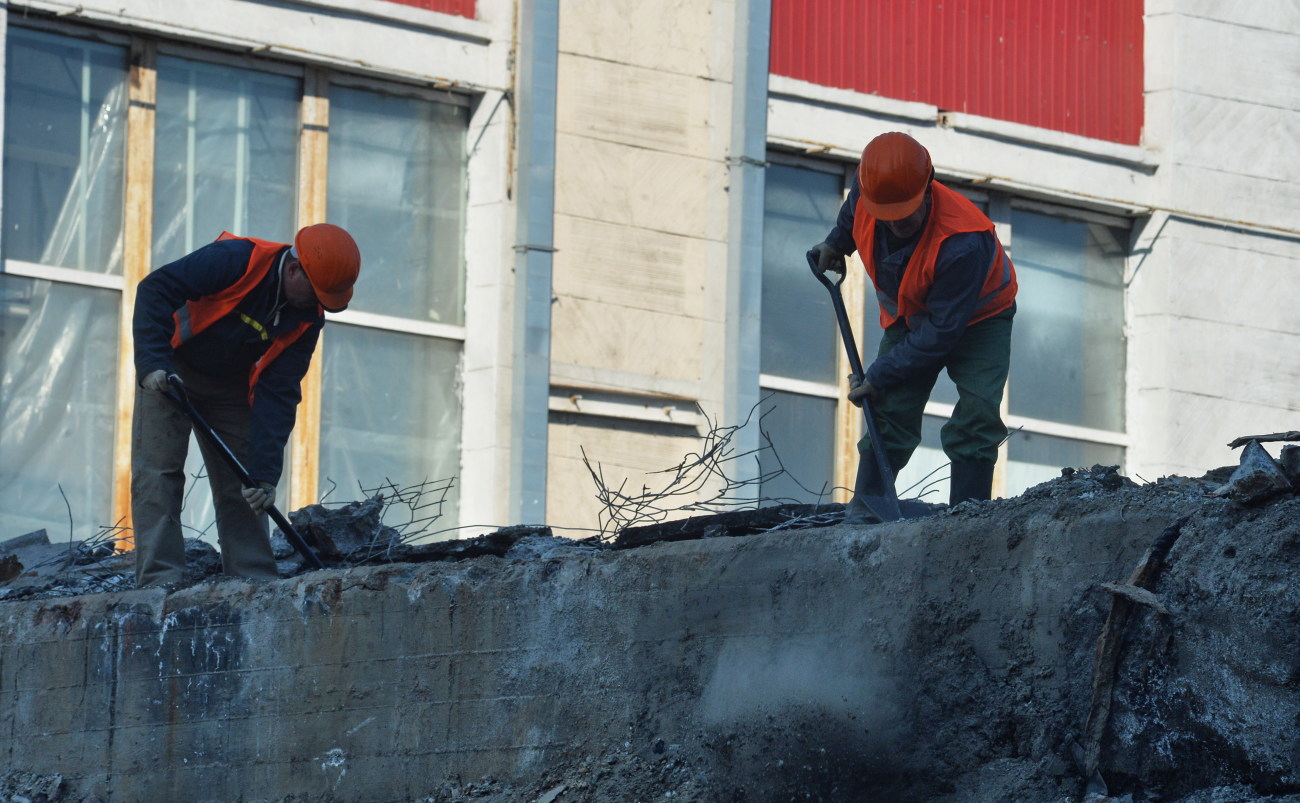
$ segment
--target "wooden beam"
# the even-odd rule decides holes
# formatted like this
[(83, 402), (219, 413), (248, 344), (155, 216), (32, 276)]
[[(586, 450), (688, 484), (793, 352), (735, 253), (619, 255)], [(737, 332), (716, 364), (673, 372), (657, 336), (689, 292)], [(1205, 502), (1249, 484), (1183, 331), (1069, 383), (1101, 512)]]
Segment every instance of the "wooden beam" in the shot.
[[(136, 383), (133, 353), (132, 322), (136, 286), (150, 271), (152, 240), (151, 228), (156, 94), (156, 46), (149, 41), (134, 38), (130, 50), (127, 125), (126, 180), (123, 219), (123, 288), (119, 317), (119, 335), (113, 485), (113, 519), (126, 529), (132, 526), (130, 497), (132, 420)], [(128, 535), (119, 540), (119, 549), (133, 548), (133, 537)]]
[[(325, 221), (328, 167), (329, 81), (325, 71), (308, 69), (304, 77), (304, 89), (300, 113), (300, 144), (298, 177), (298, 223), (300, 227)], [(302, 385), (302, 399), (299, 405), (290, 448), (290, 475), (289, 508), (296, 509), (319, 501), (319, 446), (322, 382), (322, 355), (326, 333), (322, 330), (321, 337)]]

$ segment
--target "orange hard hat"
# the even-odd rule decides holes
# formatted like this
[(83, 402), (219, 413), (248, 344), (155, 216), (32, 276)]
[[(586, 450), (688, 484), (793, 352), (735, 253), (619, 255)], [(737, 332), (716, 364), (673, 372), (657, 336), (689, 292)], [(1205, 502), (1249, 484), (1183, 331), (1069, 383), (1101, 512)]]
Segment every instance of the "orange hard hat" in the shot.
[(908, 134), (898, 132), (889, 132), (876, 137), (864, 149), (858, 172), (858, 178), (862, 200), (868, 212), (877, 219), (889, 221), (902, 219), (913, 213), (921, 204), (933, 174), (932, 162), (928, 150)]
[(322, 306), (328, 311), (339, 312), (346, 308), (353, 295), (353, 286), (359, 274), (361, 259), (358, 247), (353, 238), (341, 227), (326, 223), (322, 223), (303, 227), (297, 234), (294, 242), (296, 255)]

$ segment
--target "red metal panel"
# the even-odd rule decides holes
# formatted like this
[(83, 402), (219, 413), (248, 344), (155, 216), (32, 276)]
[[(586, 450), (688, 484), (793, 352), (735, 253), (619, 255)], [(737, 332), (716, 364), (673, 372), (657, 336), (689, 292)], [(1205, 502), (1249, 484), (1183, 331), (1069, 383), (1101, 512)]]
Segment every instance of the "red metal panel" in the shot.
[(387, 0), (391, 2), (456, 15), (471, 19), (475, 18), (476, 8), (476, 0)]
[(771, 72), (828, 86), (933, 104), (946, 111), (958, 111), (1127, 144), (1139, 143), (1143, 118), (1143, 0), (772, 0)]

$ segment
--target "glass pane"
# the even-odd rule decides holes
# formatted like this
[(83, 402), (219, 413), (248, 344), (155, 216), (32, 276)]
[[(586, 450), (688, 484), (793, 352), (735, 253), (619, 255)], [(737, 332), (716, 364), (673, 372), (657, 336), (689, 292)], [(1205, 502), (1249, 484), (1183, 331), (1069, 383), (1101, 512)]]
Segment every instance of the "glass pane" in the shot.
[(74, 539), (84, 540), (110, 524), (115, 403), (119, 294), (115, 291), (0, 275), (0, 538), (13, 537), (44, 527), (52, 540), (68, 539), (70, 525)]
[(5, 94), (3, 246), (4, 258), (101, 273), (121, 275), (127, 54), (124, 48), (10, 26), (6, 50)]
[(1099, 444), (1040, 434), (1032, 434), (1021, 431), (1013, 434), (1008, 442), (1007, 496), (1019, 495), (1032, 486), (1061, 476), (1061, 469), (1066, 467), (1089, 468), (1094, 465), (1120, 465), (1122, 470), (1125, 458), (1125, 450), (1118, 446)]
[(940, 436), (941, 429), (948, 419), (940, 417), (925, 415), (923, 419), (922, 440), (909, 461), (896, 478), (895, 487), (900, 498), (919, 498), (928, 503), (947, 503), (949, 499), (950, 475), (950, 461), (943, 451)]
[[(344, 502), (361, 498), (361, 489), (372, 489), (393, 482), (398, 488), (459, 477), (460, 465), (461, 402), (459, 380), (460, 345), (452, 341), (337, 324), (323, 333), (323, 391), (320, 444), (320, 494), (324, 496), (335, 488), (325, 501)], [(458, 487), (453, 487), (431, 532), (455, 526), (458, 518)], [(390, 508), (388, 524), (399, 524), (406, 511)]]
[(786, 471), (761, 484), (760, 492), (765, 505), (791, 502), (830, 503), (833, 484), (835, 400), (785, 392), (764, 390), (761, 406), (763, 414), (760, 424), (762, 430), (771, 440), (772, 449), (764, 449), (759, 456), (759, 469), (764, 476), (782, 468)]
[[(840, 347), (833, 309), (826, 289), (811, 275), (804, 253), (813, 245), (823, 240), (834, 224), (842, 199), (842, 176), (781, 165), (773, 165), (766, 171), (761, 322), (761, 371), (768, 374), (820, 382), (837, 382), (836, 358)], [(849, 280), (862, 282), (866, 278), (858, 275)]]
[(328, 220), (347, 229), (357, 239), (364, 264), (351, 309), (457, 325), (464, 323), (463, 233), (464, 229), (467, 108), (355, 89), (335, 87), (331, 90), (328, 195)]
[(1013, 210), (1014, 263), (1019, 277), (1018, 311), (1014, 322), (1009, 402), (1011, 414), (1114, 431), (1124, 430), (1125, 352), (1123, 301), (1123, 273), (1128, 232), (1022, 210)]
[(216, 239), (224, 231), (280, 242), (292, 241), (296, 214), (297, 134), (300, 89), (298, 79), (171, 57), (159, 57), (154, 176), (153, 265), (158, 268)]

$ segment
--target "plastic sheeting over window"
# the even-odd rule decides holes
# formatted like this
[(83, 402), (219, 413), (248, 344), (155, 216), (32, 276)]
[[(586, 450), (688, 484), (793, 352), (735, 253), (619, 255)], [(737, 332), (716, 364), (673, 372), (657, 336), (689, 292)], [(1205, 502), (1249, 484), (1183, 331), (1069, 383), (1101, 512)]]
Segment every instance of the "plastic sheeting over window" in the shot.
[(293, 78), (172, 57), (159, 57), (158, 70), (153, 220), (155, 268), (181, 257), (216, 239), (224, 231), (280, 242), (291, 242), (294, 234), (297, 163), (297, 134), (300, 82)]
[[(463, 224), (465, 205), (465, 134), (468, 115), (463, 107), (337, 86), (331, 90), (328, 198), (330, 221), (346, 227), (358, 241), (364, 262), (351, 309), (387, 315), (399, 329), (402, 320), (460, 325), (464, 320)], [(399, 487), (454, 479), (460, 472), (461, 405), (459, 379), (461, 342), (422, 334), (331, 325), (324, 334), (320, 478), (322, 494), (337, 486), (336, 498), (351, 499), (358, 488), (375, 488), (391, 482)], [(453, 490), (434, 529), (456, 527), (458, 491)]]
[[(47, 280), (0, 276), (0, 539), (44, 527), (52, 537), (86, 538), (110, 524), (117, 359), (119, 293), (115, 290)], [(124, 161), (126, 52), (123, 48), (11, 27), (7, 39), (4, 158), (3, 258), (95, 274), (120, 274)]]
[(72, 534), (77, 540), (88, 538), (102, 527), (114, 524), (110, 518), (119, 293), (110, 290), (0, 275), (0, 540), (43, 528), (55, 539)]
[[(459, 342), (344, 325), (329, 326), (324, 341), (323, 385), (321, 421), (321, 494), (331, 501), (349, 501), (360, 497), (361, 492), (394, 483), (398, 488), (428, 482), (443, 485), (460, 474), (459, 450), (461, 423), (459, 375), (461, 350)], [(459, 484), (453, 486), (431, 531), (457, 526), (458, 520)], [(392, 510), (389, 524), (399, 524), (405, 511)], [(436, 502), (432, 495), (423, 502)]]
[(469, 118), (464, 107), (335, 86), (331, 91), (328, 203), (330, 221), (344, 227), (357, 239), (363, 258), (363, 268), (351, 309), (460, 326), (464, 321), (463, 237), (465, 206), (465, 136)]
[(10, 28), (6, 49), (5, 100), (3, 258), (119, 276), (122, 272), (122, 215), (125, 171), (126, 49), (19, 28)]

